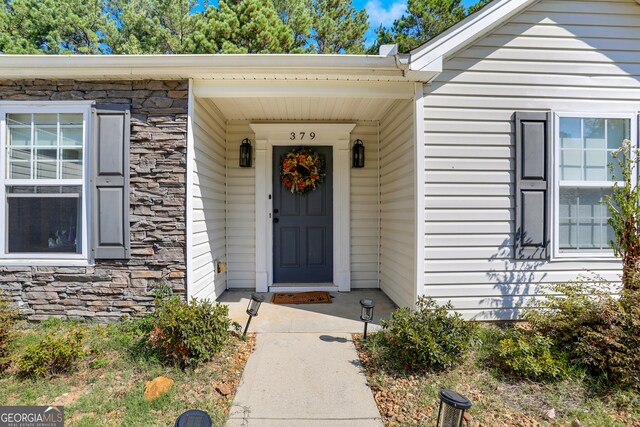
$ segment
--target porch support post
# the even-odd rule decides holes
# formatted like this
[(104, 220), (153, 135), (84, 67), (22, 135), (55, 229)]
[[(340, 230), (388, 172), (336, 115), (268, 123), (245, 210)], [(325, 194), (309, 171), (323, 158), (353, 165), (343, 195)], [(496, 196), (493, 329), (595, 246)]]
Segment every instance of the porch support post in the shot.
[(350, 188), (350, 139), (340, 139), (336, 145), (334, 156), (334, 166), (336, 181), (333, 187), (345, 190), (336, 193), (338, 203), (334, 203), (334, 241), (338, 244), (334, 244), (334, 284), (337, 285), (340, 292), (349, 292), (351, 288), (350, 280), (350, 272), (351, 268), (350, 261)]
[[(269, 284), (269, 280), (268, 273), (269, 269), (267, 255), (271, 249), (268, 247), (267, 228), (267, 223), (271, 223), (263, 215), (265, 214), (270, 215), (271, 209), (266, 179), (257, 172), (255, 176), (256, 206), (255, 226), (256, 236), (255, 247), (256, 265), (255, 280), (257, 292), (268, 292)], [(255, 163), (256, 171), (263, 171), (268, 170), (267, 140), (256, 140), (255, 147)]]

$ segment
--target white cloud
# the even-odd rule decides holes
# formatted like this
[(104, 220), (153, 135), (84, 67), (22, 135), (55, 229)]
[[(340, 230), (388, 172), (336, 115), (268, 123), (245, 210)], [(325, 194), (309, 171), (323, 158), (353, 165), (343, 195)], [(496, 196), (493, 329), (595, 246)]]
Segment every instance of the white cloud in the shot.
[(407, 9), (407, 0), (398, 0), (387, 7), (383, 5), (380, 0), (370, 0), (366, 2), (365, 8), (369, 16), (370, 29), (377, 29), (381, 24), (386, 27), (390, 26), (396, 19), (400, 18)]

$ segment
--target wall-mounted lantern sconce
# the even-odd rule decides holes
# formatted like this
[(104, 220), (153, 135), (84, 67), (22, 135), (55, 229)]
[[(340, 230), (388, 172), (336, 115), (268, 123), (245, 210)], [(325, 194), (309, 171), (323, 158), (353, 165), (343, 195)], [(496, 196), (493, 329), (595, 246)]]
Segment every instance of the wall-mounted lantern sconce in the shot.
[(464, 418), (465, 411), (471, 408), (472, 404), (470, 400), (464, 396), (452, 390), (441, 390), (439, 393), (440, 403), (438, 415), (437, 427), (462, 427)]
[(361, 310), (361, 314), (360, 318), (364, 323), (364, 339), (368, 338), (367, 337), (367, 327), (369, 323), (373, 321), (373, 315), (375, 304), (373, 300), (365, 298), (360, 300)]
[(257, 316), (261, 304), (265, 299), (263, 295), (259, 295), (255, 293), (252, 293), (250, 299), (249, 303), (247, 307), (246, 312), (249, 317), (245, 327), (243, 335), (246, 336), (252, 317)]
[(242, 142), (240, 148), (239, 167), (252, 167), (252, 148), (250, 140), (246, 137)]
[(352, 154), (352, 168), (363, 168), (365, 165), (365, 149), (362, 140), (357, 139), (353, 145)]

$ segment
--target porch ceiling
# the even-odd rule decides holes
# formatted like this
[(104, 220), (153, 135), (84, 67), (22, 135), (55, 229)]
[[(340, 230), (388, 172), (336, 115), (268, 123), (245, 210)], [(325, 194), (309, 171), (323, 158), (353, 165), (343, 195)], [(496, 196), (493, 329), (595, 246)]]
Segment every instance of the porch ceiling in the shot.
[(206, 99), (229, 120), (270, 121), (348, 121), (381, 120), (396, 103), (414, 99), (417, 88), (416, 84), (411, 82), (385, 82), (303, 79), (287, 81), (276, 79), (250, 80), (206, 80), (202, 79), (193, 81), (193, 95), (200, 100)]
[(299, 97), (293, 98), (207, 98), (203, 101), (213, 105), (222, 113), (227, 120), (270, 121), (344, 121), (381, 120), (390, 109), (397, 103), (402, 101), (394, 99), (363, 98)]

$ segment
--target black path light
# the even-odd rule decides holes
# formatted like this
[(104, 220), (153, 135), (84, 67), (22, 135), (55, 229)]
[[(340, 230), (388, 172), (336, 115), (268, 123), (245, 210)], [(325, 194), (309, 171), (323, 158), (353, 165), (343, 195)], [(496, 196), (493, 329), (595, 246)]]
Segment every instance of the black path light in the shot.
[(464, 396), (452, 390), (441, 390), (439, 393), (440, 403), (438, 417), (437, 427), (461, 427), (464, 419), (464, 415), (465, 411), (471, 408), (472, 404), (470, 400)]
[(374, 300), (365, 298), (360, 300), (361, 309), (361, 313), (360, 318), (364, 323), (364, 339), (368, 338), (367, 337), (367, 329), (368, 323), (372, 322), (373, 318), (373, 314), (375, 305)]
[(246, 137), (242, 142), (240, 148), (239, 167), (251, 167), (252, 163), (252, 148), (250, 140)]
[(353, 145), (352, 154), (352, 168), (363, 168), (365, 165), (365, 149), (362, 140), (357, 139)]
[(257, 293), (252, 293), (249, 303), (247, 307), (246, 312), (249, 316), (248, 320), (245, 327), (243, 335), (246, 336), (252, 317), (256, 316), (258, 315), (258, 311), (262, 302), (264, 302), (264, 296), (256, 294)]
[(212, 427), (212, 421), (210, 417), (206, 412), (199, 410), (189, 410), (180, 415), (176, 421), (173, 427)]

